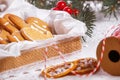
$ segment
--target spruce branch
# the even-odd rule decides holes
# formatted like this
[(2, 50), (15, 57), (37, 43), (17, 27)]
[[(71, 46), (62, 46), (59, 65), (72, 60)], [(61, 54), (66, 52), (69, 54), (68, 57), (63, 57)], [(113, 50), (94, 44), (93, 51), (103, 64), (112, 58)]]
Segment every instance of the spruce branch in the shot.
[(116, 18), (117, 21), (118, 19), (116, 14), (119, 6), (118, 1), (119, 0), (103, 0), (103, 8), (102, 12), (106, 15), (103, 17), (107, 17), (109, 14), (109, 19), (110, 19), (112, 15)]
[(91, 8), (89, 4), (87, 4), (84, 8), (79, 16), (79, 20), (83, 21), (86, 25), (87, 29), (86, 35), (87, 34), (90, 38), (92, 36), (93, 30), (94, 28), (92, 27), (96, 25), (94, 23), (96, 20), (95, 12), (91, 10)]

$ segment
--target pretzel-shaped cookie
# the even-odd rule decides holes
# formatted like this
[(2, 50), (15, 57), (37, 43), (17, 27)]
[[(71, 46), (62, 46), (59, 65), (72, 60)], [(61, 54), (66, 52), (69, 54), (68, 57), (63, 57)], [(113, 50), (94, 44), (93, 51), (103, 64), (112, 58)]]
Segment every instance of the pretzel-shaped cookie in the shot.
[(66, 75), (76, 68), (76, 62), (66, 62), (68, 63), (59, 64), (61, 65), (53, 66), (49, 67), (42, 71), (42, 75), (45, 75), (50, 78), (58, 78)]

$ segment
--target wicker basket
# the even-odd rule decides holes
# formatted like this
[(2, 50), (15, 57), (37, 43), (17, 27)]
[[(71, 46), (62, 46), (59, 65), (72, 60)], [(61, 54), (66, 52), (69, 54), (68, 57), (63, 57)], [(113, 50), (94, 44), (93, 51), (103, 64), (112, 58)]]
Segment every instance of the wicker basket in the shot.
[[(36, 47), (28, 50), (21, 51), (22, 55), (21, 53), (21, 56), (17, 57), (8, 57), (0, 60), (0, 72), (1, 72), (12, 69), (17, 68), (21, 66), (29, 64), (35, 62), (39, 61), (44, 60), (43, 54), (44, 54), (45, 47), (41, 48), (40, 47)], [(59, 41), (59, 43), (57, 45), (61, 51), (62, 52), (65, 54), (70, 53), (74, 51), (80, 50), (81, 48), (81, 38), (79, 37), (76, 37), (72, 38), (66, 39)], [(59, 55), (57, 51), (52, 47), (54, 46), (45, 46), (48, 47), (48, 54), (49, 52), (48, 56), (47, 54), (48, 58), (54, 57)]]

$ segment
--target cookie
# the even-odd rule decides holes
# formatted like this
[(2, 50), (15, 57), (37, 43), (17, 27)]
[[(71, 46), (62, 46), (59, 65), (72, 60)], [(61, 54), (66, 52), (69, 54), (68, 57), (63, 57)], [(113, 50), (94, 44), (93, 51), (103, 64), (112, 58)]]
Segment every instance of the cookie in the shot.
[(10, 33), (3, 29), (0, 29), (0, 36), (5, 40), (7, 40), (7, 35), (10, 35)]
[(2, 18), (0, 18), (0, 25), (3, 26), (2, 28), (7, 30), (12, 36), (16, 36), (19, 40), (19, 41), (23, 41), (24, 39), (19, 31), (19, 30), (9, 23), (6, 19)]
[(16, 42), (20, 41), (24, 41), (25, 40), (23, 36), (22, 36), (20, 32), (15, 32), (11, 34), (13, 36), (17, 38), (14, 38), (18, 41)]
[(52, 36), (52, 34), (49, 30), (48, 32), (47, 30), (42, 28), (42, 30), (35, 27), (36, 26), (31, 26), (31, 24), (24, 23), (26, 22), (21, 18), (15, 15), (10, 15), (9, 18), (10, 21), (11, 19), (12, 23), (14, 23), (16, 26), (20, 31), (22, 36), (27, 40), (43, 40), (49, 38), (53, 37)]
[(12, 23), (14, 23), (19, 30), (27, 26), (27, 25), (23, 19), (18, 16), (14, 15), (10, 15), (9, 18)]
[(29, 25), (33, 26), (38, 29), (42, 31), (46, 34), (47, 33), (51, 33), (52, 34), (50, 31), (50, 30), (47, 23), (43, 21), (38, 18), (34, 17), (29, 17), (26, 19), (26, 23), (31, 24)]
[(12, 33), (20, 30), (17, 29), (9, 23), (6, 19), (2, 18), (0, 18), (0, 26), (2, 26), (2, 28), (3, 28), (9, 32)]
[(10, 20), (16, 25), (17, 25), (21, 32), (21, 33), (25, 39), (30, 40), (43, 40), (49, 38), (53, 37), (52, 36), (51, 32), (50, 32), (46, 30), (47, 31), (40, 30), (37, 28), (33, 26), (30, 26), (30, 24), (26, 24), (24, 21), (24, 19), (23, 21), (20, 17), (13, 15), (11, 17), (10, 15)]
[(6, 44), (9, 43), (5, 40), (0, 36), (0, 44)]
[(42, 71), (42, 75), (45, 75), (50, 78), (58, 78), (66, 75), (70, 75), (74, 74), (72, 75), (80, 74), (78, 75), (88, 74), (94, 70), (96, 68), (97, 64), (97, 60), (93, 58), (81, 58), (83, 59), (79, 59), (71, 62), (68, 62), (54, 66), (49, 67)]
[(53, 37), (51, 33), (50, 32), (44, 33), (43, 31), (36, 29), (38, 28), (30, 27), (26, 27), (21, 29), (21, 33), (24, 37), (24, 38), (28, 40), (33, 40), (31, 41), (36, 40), (44, 40), (50, 38), (52, 38)]
[(15, 24), (9, 19), (9, 15), (10, 16), (14, 14), (6, 14), (2, 17), (7, 20), (10, 24), (15, 26)]
[(49, 67), (42, 71), (42, 75), (45, 75), (50, 78), (59, 78), (66, 75), (76, 68), (76, 62), (69, 62), (65, 63), (54, 66)]
[(46, 30), (50, 31), (50, 30), (47, 23), (38, 18), (34, 17), (28, 17), (25, 21), (27, 22), (25, 23), (31, 24), (36, 27), (40, 29), (41, 30), (45, 31)]
[(8, 35), (7, 34), (7, 38), (9, 39), (9, 42), (19, 42), (19, 40), (16, 36)]
[(82, 75), (84, 74), (88, 74), (96, 68), (97, 64), (97, 60), (93, 58), (85, 58), (76, 60), (74, 61), (77, 63), (77, 67), (71, 72), (73, 72), (72, 75), (74, 73)]

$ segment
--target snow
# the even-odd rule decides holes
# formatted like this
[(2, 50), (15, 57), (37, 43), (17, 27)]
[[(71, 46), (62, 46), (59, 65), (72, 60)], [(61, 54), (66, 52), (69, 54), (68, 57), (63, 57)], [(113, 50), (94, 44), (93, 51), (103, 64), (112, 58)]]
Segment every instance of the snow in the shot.
[[(119, 20), (117, 20), (113, 17), (109, 20), (108, 18), (104, 18), (102, 13), (98, 12), (96, 13), (97, 15), (97, 21), (95, 23), (96, 25), (94, 29), (92, 38), (86, 37), (87, 42), (85, 43), (83, 43), (83, 47), (81, 51), (79, 53), (79, 51), (69, 55), (70, 56), (67, 56), (66, 60), (72, 60), (83, 57), (92, 57), (96, 58), (96, 48), (99, 42), (104, 38), (107, 31), (109, 29), (113, 26), (117, 26), (120, 22), (120, 18)], [(28, 67), (29, 66), (23, 66), (25, 67), (20, 69), (22, 70), (12, 72), (14, 71), (8, 72), (10, 73), (17, 76), (17, 77), (6, 78), (5, 80), (44, 80), (44, 79), (40, 74), (41, 71), (32, 71), (35, 69), (43, 68), (44, 64), (44, 62), (37, 62), (39, 63), (35, 63)], [(56, 79), (46, 79), (49, 80), (120, 80), (120, 76), (113, 76), (107, 73), (101, 69), (96, 73), (94, 74), (90, 77), (80, 77), (76, 76), (72, 75), (74, 76), (68, 76), (70, 75)], [(62, 63), (62, 59), (58, 58), (53, 59), (55, 58), (52, 59), (48, 61), (47, 62), (47, 67), (50, 63), (50, 65), (54, 65), (60, 63), (60, 60)], [(30, 73), (28, 74), (24, 74), (23, 76), (22, 71), (26, 71)], [(2, 75), (5, 76), (9, 74), (4, 74), (6, 75)]]

